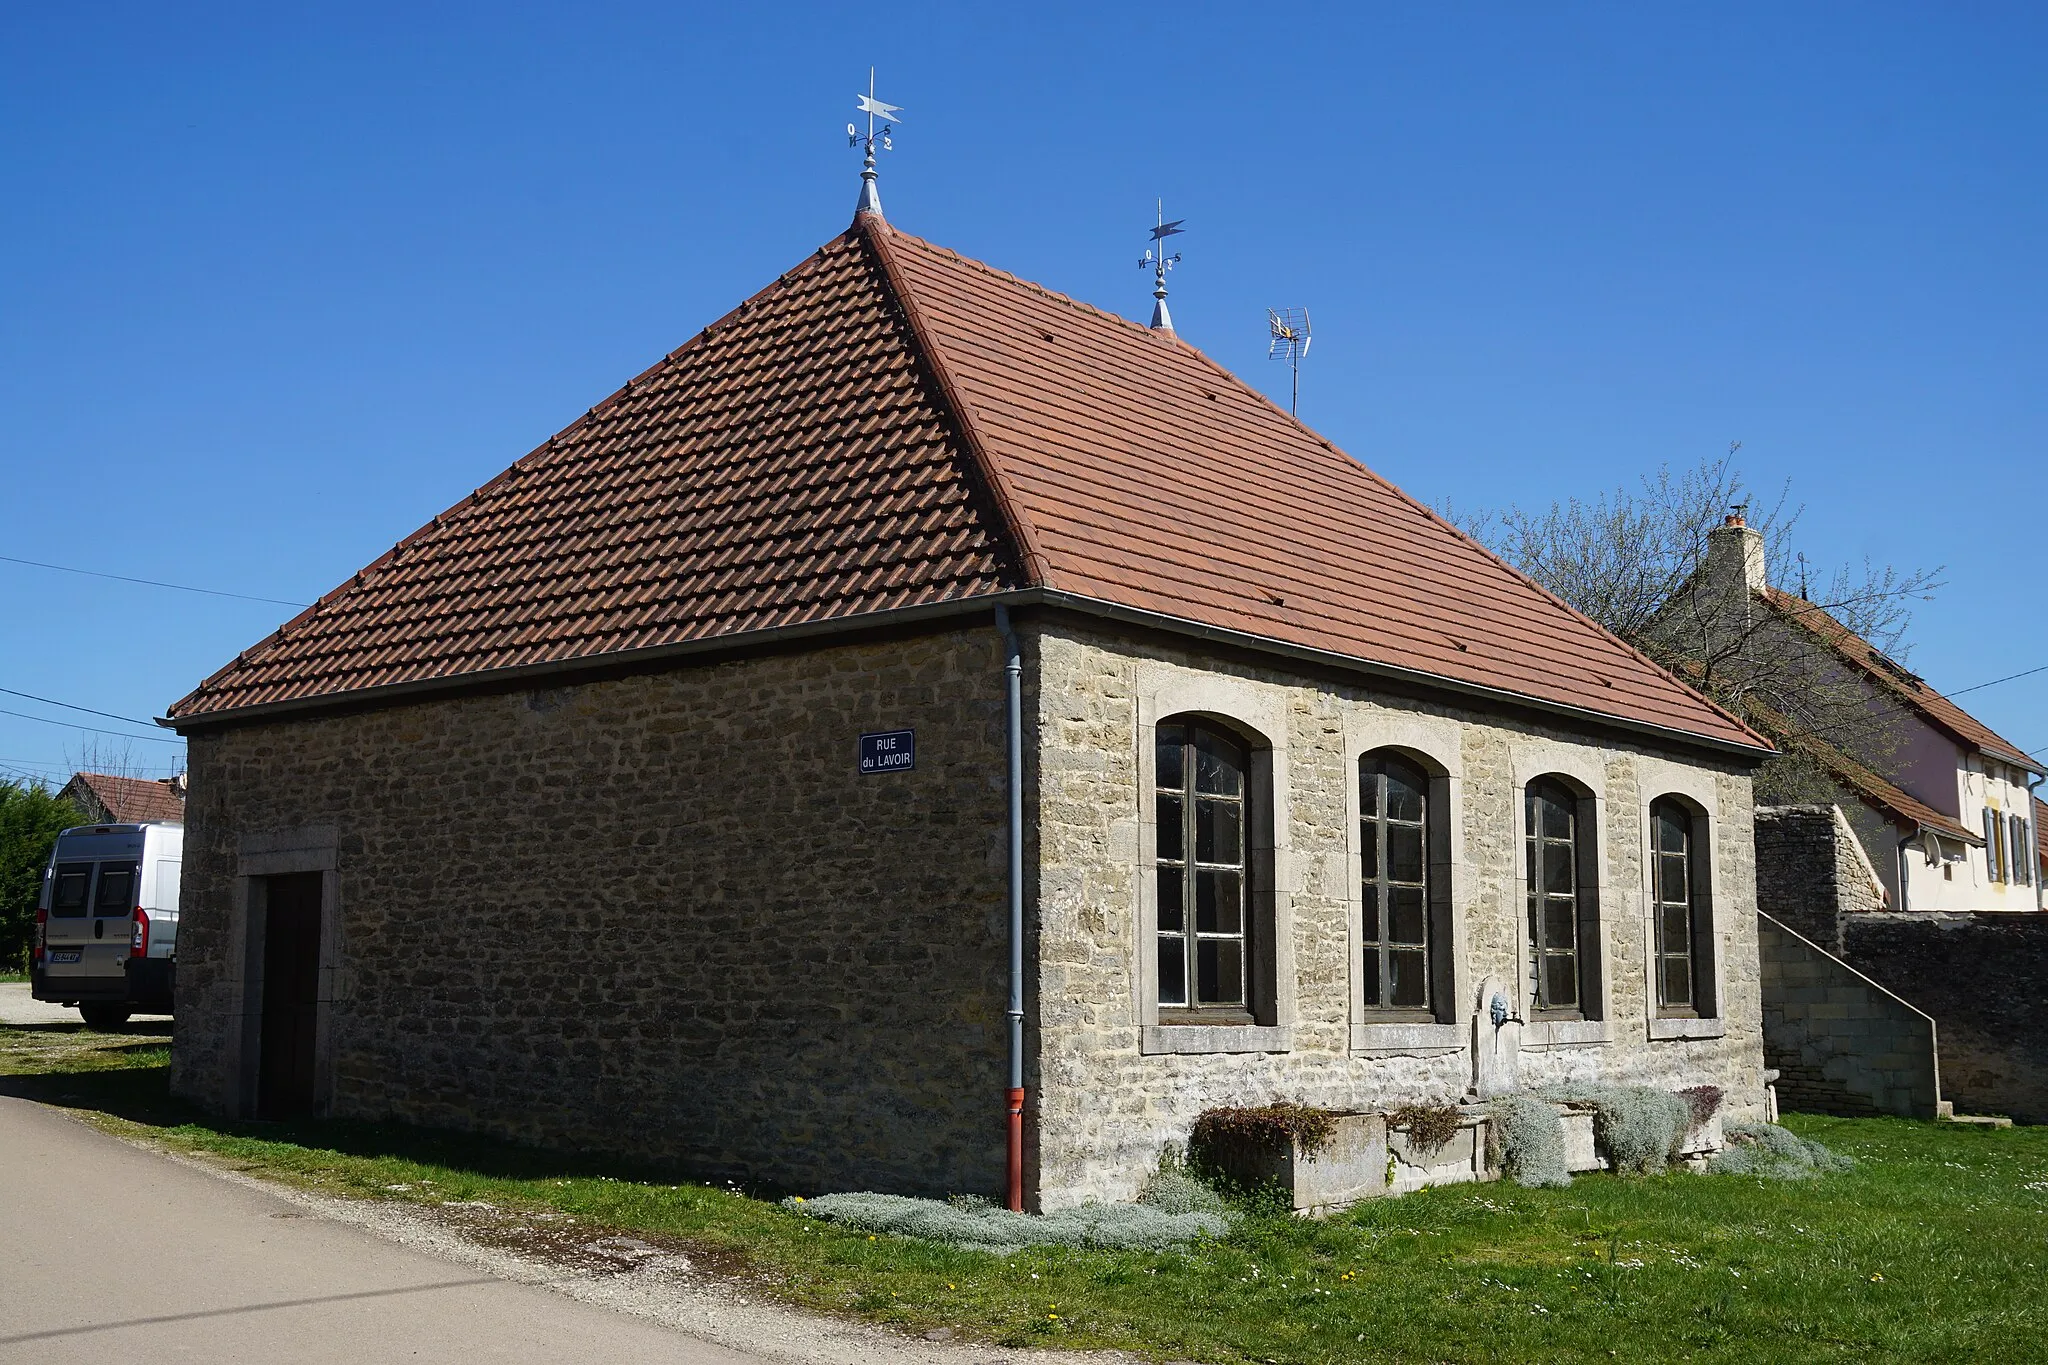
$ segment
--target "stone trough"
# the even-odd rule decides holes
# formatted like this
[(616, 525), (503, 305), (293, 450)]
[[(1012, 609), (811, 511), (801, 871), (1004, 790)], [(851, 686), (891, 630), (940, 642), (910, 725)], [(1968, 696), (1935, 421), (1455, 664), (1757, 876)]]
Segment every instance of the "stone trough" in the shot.
[[(1239, 1140), (1208, 1155), (1230, 1178), (1249, 1184), (1272, 1184), (1289, 1194), (1295, 1212), (1316, 1217), (1362, 1201), (1410, 1193), (1426, 1187), (1497, 1180), (1501, 1171), (1490, 1162), (1487, 1115), (1483, 1105), (1459, 1106), (1459, 1128), (1441, 1148), (1419, 1150), (1407, 1129), (1389, 1124), (1387, 1115), (1379, 1112), (1345, 1112), (1335, 1115), (1335, 1129), (1327, 1145), (1311, 1156), (1296, 1141), (1277, 1137), (1265, 1142)], [(1556, 1103), (1562, 1125), (1567, 1170), (1579, 1173), (1611, 1169), (1596, 1140), (1593, 1105), (1577, 1102)], [(1700, 1165), (1723, 1145), (1719, 1113), (1688, 1135), (1680, 1157), (1687, 1165)]]

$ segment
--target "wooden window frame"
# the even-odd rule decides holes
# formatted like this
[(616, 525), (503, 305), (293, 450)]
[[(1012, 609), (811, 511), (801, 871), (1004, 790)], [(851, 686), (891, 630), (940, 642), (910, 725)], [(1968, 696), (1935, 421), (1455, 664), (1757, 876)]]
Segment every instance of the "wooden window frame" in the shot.
[[(1161, 812), (1169, 799), (1179, 802), (1179, 858), (1168, 858), (1163, 833), (1154, 851), (1153, 874), (1163, 886), (1166, 872), (1179, 872), (1179, 930), (1169, 930), (1163, 896), (1155, 908), (1151, 950), (1157, 960), (1169, 939), (1180, 941), (1182, 1001), (1166, 1001), (1163, 981), (1154, 968), (1154, 1003), (1160, 1025), (1254, 1025), (1259, 996), (1259, 974), (1262, 963), (1253, 840), (1261, 804), (1255, 746), (1245, 735), (1201, 715), (1180, 715), (1163, 718), (1154, 729), (1154, 811)], [(1237, 876), (1237, 934), (1199, 929), (1199, 877), (1203, 871)], [(1200, 1001), (1200, 951), (1203, 941), (1237, 944), (1238, 1001)], [(1197, 761), (1200, 734), (1216, 736), (1237, 751), (1239, 791), (1236, 796), (1199, 791)], [(1236, 859), (1232, 861), (1199, 858), (1199, 808), (1202, 802), (1236, 806), (1238, 814)], [(1165, 732), (1179, 730), (1181, 782), (1170, 789), (1163, 780), (1159, 758), (1166, 745)]]
[[(1531, 1018), (1537, 1021), (1593, 1021), (1602, 1017), (1600, 971), (1602, 958), (1597, 887), (1597, 833), (1587, 828), (1595, 805), (1559, 774), (1546, 774), (1529, 781), (1523, 789), (1525, 901), (1530, 972)], [(1561, 855), (1572, 869), (1572, 946), (1567, 954), (1549, 946), (1543, 902), (1564, 897), (1542, 891), (1546, 872)], [(1564, 1005), (1549, 1003), (1547, 959), (1569, 956), (1577, 999)], [(1571, 834), (1563, 840), (1543, 834), (1538, 801), (1552, 797), (1571, 814)], [(1568, 843), (1569, 853), (1557, 854), (1548, 846)]]
[[(1718, 1018), (1713, 947), (1713, 905), (1711, 832), (1705, 817), (1689, 800), (1666, 794), (1650, 802), (1646, 856), (1648, 863), (1648, 900), (1652, 922), (1652, 961), (1650, 991), (1659, 1018)], [(1667, 934), (1669, 909), (1682, 903), (1665, 900), (1664, 862), (1673, 855), (1683, 860), (1682, 882), (1686, 898), (1681, 905), (1688, 938), (1682, 952), (1672, 950)], [(1681, 956), (1687, 960), (1691, 999), (1674, 1003), (1666, 994), (1665, 960)], [(1683, 833), (1683, 847), (1675, 855), (1663, 848), (1661, 819), (1673, 816)]]
[[(1435, 1023), (1449, 993), (1443, 979), (1446, 969), (1445, 892), (1442, 875), (1445, 814), (1438, 808), (1443, 784), (1424, 763), (1402, 750), (1384, 747), (1361, 754), (1357, 760), (1360, 922), (1361, 1023)], [(1378, 892), (1393, 886), (1420, 892), (1423, 936), (1419, 945), (1388, 939), (1384, 931), (1387, 921)], [(1389, 826), (1419, 829), (1420, 847), (1420, 880), (1395, 882), (1388, 876)], [(1420, 950), (1423, 999), (1419, 1004), (1391, 1004), (1392, 983), (1391, 958), (1394, 953)], [(1399, 765), (1413, 775), (1421, 803), (1420, 819), (1412, 822), (1391, 817), (1386, 799), (1390, 765)], [(1375, 783), (1374, 800), (1366, 800), (1368, 777)], [(1370, 855), (1374, 865), (1368, 870), (1364, 860)]]

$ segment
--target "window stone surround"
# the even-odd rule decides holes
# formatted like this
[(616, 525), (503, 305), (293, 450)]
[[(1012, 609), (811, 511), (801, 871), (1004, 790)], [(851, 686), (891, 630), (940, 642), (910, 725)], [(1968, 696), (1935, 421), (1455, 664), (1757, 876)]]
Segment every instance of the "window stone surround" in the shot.
[(1639, 833), (1642, 875), (1633, 894), (1642, 930), (1643, 990), (1652, 1007), (1645, 1011), (1646, 1035), (1653, 1041), (1718, 1038), (1726, 1034), (1724, 970), (1725, 948), (1732, 935), (1714, 866), (1708, 866), (1713, 930), (1709, 968), (1715, 1013), (1698, 1017), (1660, 1016), (1654, 1006), (1657, 990), (1654, 974), (1656, 927), (1654, 916), (1653, 863), (1648, 854), (1651, 838), (1650, 810), (1661, 797), (1675, 796), (1696, 807), (1695, 851), (1713, 849), (1718, 842), (1718, 795), (1711, 773), (1647, 755), (1637, 762)]

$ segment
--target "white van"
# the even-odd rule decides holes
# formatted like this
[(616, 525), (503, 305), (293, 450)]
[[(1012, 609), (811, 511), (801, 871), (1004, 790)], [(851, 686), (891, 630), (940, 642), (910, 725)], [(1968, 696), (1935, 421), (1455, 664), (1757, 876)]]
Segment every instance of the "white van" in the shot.
[(41, 889), (31, 961), (32, 995), (38, 1000), (78, 1006), (86, 1023), (94, 1028), (119, 1028), (134, 1013), (169, 1013), (172, 1008), (183, 827), (175, 822), (81, 826), (59, 834)]

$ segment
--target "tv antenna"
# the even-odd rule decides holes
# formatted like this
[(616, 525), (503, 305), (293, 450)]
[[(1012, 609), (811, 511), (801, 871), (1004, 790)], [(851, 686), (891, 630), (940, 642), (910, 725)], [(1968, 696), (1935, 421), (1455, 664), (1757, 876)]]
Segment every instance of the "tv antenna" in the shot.
[[(902, 108), (884, 103), (875, 98), (875, 70), (871, 65), (869, 92), (864, 95), (857, 95), (857, 112), (866, 114), (866, 130), (863, 134), (854, 122), (846, 125), (849, 146), (864, 145), (863, 184), (856, 213), (872, 213), (880, 218), (882, 211), (877, 186), (876, 152), (878, 143), (882, 150), (894, 149), (889, 125), (900, 122), (896, 116)], [(883, 121), (879, 131), (876, 122), (878, 118)]]
[(1291, 364), (1292, 374), (1291, 415), (1298, 411), (1300, 362), (1308, 352), (1312, 337), (1311, 324), (1307, 310), (1300, 308), (1269, 309), (1269, 360), (1286, 360)]
[(1183, 220), (1166, 221), (1163, 217), (1163, 199), (1156, 202), (1156, 224), (1150, 235), (1153, 246), (1147, 249), (1139, 264), (1155, 272), (1155, 308), (1150, 327), (1171, 334), (1173, 329), (1167, 305), (1166, 275), (1182, 260), (1179, 252), (1168, 254), (1165, 248), (1166, 238), (1183, 233)]

